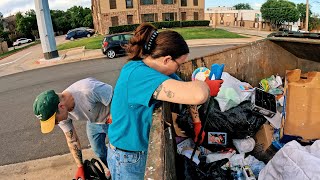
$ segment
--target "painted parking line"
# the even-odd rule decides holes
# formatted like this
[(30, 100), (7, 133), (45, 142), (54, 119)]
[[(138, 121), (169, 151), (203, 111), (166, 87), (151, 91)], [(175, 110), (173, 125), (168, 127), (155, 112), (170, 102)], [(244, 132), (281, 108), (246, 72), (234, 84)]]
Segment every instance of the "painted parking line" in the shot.
[(0, 67), (3, 66), (14, 63), (18, 61), (32, 53), (33, 52), (29, 52), (27, 53), (13, 61), (6, 63), (0, 64)]

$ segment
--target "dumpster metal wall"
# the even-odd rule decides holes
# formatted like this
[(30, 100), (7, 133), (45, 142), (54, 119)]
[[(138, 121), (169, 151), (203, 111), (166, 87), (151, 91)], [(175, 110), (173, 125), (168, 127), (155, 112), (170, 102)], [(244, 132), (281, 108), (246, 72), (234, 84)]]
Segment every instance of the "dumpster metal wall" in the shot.
[[(310, 58), (314, 59), (314, 56), (305, 54), (304, 60), (291, 53), (296, 51), (293, 47), (291, 52), (288, 51), (278, 44), (268, 39), (264, 39), (259, 41), (231, 48), (189, 61), (181, 66), (179, 74), (184, 80), (190, 80), (192, 72), (198, 67), (205, 66), (210, 67), (214, 63), (221, 63), (225, 64), (225, 71), (241, 80), (246, 81), (255, 86), (257, 86), (260, 80), (273, 74), (279, 74), (280, 76), (284, 76), (286, 70), (289, 70), (299, 68), (303, 71), (313, 71), (320, 70), (320, 64), (317, 62), (311, 61)], [(300, 51), (303, 51), (305, 44), (301, 44), (295, 47), (300, 47)], [(313, 49), (320, 48), (320, 44), (317, 44)]]
[[(197, 68), (203, 66), (209, 67), (214, 63), (221, 63), (225, 64), (225, 71), (239, 79), (248, 82), (254, 86), (258, 86), (260, 80), (269, 76), (278, 74), (284, 78), (286, 70), (290, 70), (300, 68), (302, 72), (315, 71), (320, 71), (320, 41), (308, 40), (287, 40), (283, 38), (280, 40), (272, 39), (270, 38), (231, 48), (202, 57), (193, 59), (183, 64), (178, 73), (183, 80), (190, 80), (193, 71)], [(145, 179), (177, 179), (174, 166), (175, 164), (175, 156), (176, 148), (173, 140), (174, 136), (174, 131), (168, 130), (173, 126), (168, 126), (172, 120), (170, 116), (171, 112), (167, 104), (162, 107), (167, 109), (157, 111), (155, 114), (150, 134), (147, 164)]]

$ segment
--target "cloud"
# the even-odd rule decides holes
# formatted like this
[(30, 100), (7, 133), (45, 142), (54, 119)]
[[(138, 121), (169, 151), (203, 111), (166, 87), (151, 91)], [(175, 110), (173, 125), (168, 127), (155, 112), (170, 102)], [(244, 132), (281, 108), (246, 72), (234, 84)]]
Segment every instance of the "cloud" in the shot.
[[(35, 0), (0, 0), (0, 11), (4, 16), (5, 17), (15, 14), (20, 11), (20, 12), (24, 12), (35, 8), (34, 1)], [(54, 9), (54, 10), (58, 9), (60, 10), (64, 10), (64, 11), (71, 7), (76, 5), (79, 6), (90, 7), (91, 5), (91, 0), (49, 0), (49, 5), (50, 9)]]
[(254, 3), (253, 8), (256, 9), (260, 9), (262, 5), (262, 3)]
[(254, 3), (253, 7), (257, 8), (261, 8), (262, 4), (263, 3)]

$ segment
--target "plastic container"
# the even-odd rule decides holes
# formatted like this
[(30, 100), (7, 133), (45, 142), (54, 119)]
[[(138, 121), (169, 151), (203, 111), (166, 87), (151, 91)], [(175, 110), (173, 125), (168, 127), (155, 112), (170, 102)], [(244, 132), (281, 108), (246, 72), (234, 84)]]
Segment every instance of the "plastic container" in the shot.
[(210, 76), (208, 77), (212, 80), (216, 80), (221, 79), (222, 73), (224, 69), (224, 64), (212, 64), (211, 69)]

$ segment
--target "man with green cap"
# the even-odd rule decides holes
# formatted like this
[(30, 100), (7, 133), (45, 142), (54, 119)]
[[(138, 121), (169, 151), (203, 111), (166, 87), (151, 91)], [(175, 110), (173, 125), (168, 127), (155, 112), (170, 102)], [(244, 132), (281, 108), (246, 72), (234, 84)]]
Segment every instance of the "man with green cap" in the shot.
[(36, 117), (40, 120), (41, 130), (42, 133), (47, 133), (51, 132), (56, 124), (63, 130), (70, 150), (75, 160), (78, 167), (75, 177), (75, 179), (81, 178), (81, 179), (85, 180), (81, 148), (80, 142), (77, 135), (74, 127), (71, 121), (76, 120), (87, 121), (87, 135), (92, 148), (95, 153), (106, 166), (107, 168), (107, 149), (105, 141), (108, 133), (108, 124), (111, 118), (110, 113), (110, 103), (112, 98), (113, 90), (112, 86), (104, 83), (93, 78), (87, 78), (75, 82), (61, 93), (57, 93), (53, 90), (44, 91), (36, 97), (33, 106), (33, 110)]

